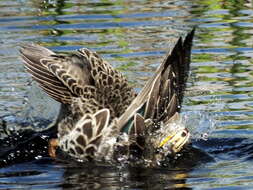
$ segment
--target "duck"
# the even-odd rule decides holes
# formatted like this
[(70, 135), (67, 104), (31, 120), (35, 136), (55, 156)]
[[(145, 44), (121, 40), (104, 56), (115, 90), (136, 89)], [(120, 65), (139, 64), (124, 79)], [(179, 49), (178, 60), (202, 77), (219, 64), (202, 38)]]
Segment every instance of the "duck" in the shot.
[(180, 125), (180, 112), (190, 68), (192, 43), (194, 35), (195, 29), (188, 33), (184, 39), (181, 36), (167, 55), (154, 74), (146, 83), (139, 93), (136, 93), (133, 87), (128, 82), (125, 76), (112, 66), (97, 53), (86, 48), (83, 48), (73, 52), (67, 53), (56, 53), (48, 49), (37, 44), (22, 44), (20, 50), (20, 55), (26, 69), (33, 79), (51, 98), (61, 103), (60, 111), (54, 124), (57, 125), (57, 138), (51, 139), (49, 143), (49, 153), (51, 157), (56, 158), (58, 150), (79, 161), (109, 161), (113, 160), (122, 161), (123, 157), (126, 161), (135, 156), (143, 160), (148, 160), (153, 163), (158, 163), (165, 159), (167, 156), (174, 155), (182, 150), (190, 141), (190, 131), (184, 126)]

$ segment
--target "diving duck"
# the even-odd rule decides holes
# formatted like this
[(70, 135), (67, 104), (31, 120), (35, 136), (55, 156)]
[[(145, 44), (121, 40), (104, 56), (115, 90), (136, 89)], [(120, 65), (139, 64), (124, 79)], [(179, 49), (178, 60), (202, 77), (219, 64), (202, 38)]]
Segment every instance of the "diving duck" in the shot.
[(56, 123), (58, 130), (57, 139), (50, 140), (50, 147), (49, 152), (52, 157), (56, 156), (55, 150), (59, 149), (68, 155), (78, 160), (85, 161), (89, 160), (106, 161), (117, 159), (118, 154), (124, 154), (128, 159), (132, 154), (137, 155), (142, 159), (147, 159), (156, 162), (162, 161), (166, 156), (174, 154), (178, 152), (189, 142), (190, 134), (188, 130), (183, 126), (175, 125), (179, 120), (179, 116), (190, 65), (191, 49), (194, 33), (194, 29), (188, 33), (184, 40), (180, 37), (174, 47), (166, 56), (164, 60), (155, 73), (153, 77), (149, 79), (141, 91), (137, 94), (124, 76), (96, 53), (84, 48), (68, 54), (58, 54), (44, 47), (34, 44), (30, 44), (22, 45), (20, 51), (21, 57), (27, 70), (42, 89), (52, 98), (61, 103), (61, 108)]

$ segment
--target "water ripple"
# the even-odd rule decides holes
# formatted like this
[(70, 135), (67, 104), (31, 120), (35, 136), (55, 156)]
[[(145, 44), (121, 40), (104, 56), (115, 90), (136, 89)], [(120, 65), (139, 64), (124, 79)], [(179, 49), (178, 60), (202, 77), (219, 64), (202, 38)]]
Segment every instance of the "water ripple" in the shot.
[(252, 35), (252, 4), (247, 1), (223, 1), (219, 0), (212, 2), (206, 0), (188, 1), (138, 1), (87, 1), (83, 2), (78, 0), (71, 1), (10, 1), (2, 0), (0, 4), (0, 70), (0, 117), (8, 115), (14, 122), (25, 117), (31, 120), (40, 116), (44, 118), (49, 118), (57, 112), (59, 105), (47, 98), (45, 94), (33, 86), (18, 57), (18, 46), (20, 42), (36, 42), (56, 51), (65, 52), (87, 47), (101, 54), (114, 66), (121, 70), (138, 92), (149, 77), (153, 74), (171, 45), (179, 35), (184, 35), (193, 25), (197, 26), (192, 55), (191, 75), (189, 79), (183, 107), (183, 116), (193, 135), (191, 155), (179, 157), (176, 167), (162, 169), (126, 168), (75, 166), (70, 163), (59, 163), (45, 158), (32, 162), (18, 164), (0, 169), (0, 189), (68, 189), (100, 188), (113, 189), (167, 189), (177, 188), (188, 189), (249, 189), (253, 186), (252, 177), (253, 129), (253, 98), (253, 71), (252, 60), (253, 56)]

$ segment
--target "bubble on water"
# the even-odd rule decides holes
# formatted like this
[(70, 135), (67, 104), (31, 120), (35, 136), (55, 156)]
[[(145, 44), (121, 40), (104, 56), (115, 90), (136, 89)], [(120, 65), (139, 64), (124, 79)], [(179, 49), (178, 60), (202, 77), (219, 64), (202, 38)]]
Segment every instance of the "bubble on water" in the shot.
[(208, 133), (205, 133), (201, 135), (201, 138), (204, 140), (208, 140), (208, 135), (209, 137)]
[(39, 155), (34, 158), (37, 160), (38, 160), (42, 158), (42, 157), (43, 156)]

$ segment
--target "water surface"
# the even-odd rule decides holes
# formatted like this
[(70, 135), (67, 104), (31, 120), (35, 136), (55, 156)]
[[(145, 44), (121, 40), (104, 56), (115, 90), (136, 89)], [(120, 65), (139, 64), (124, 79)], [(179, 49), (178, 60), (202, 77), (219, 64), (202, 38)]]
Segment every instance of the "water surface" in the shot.
[(193, 135), (193, 146), (209, 155), (212, 159), (201, 154), (186, 155), (178, 158), (178, 163), (168, 168), (156, 169), (122, 167), (96, 166), (88, 164), (81, 167), (72, 163), (67, 163), (39, 157), (34, 161), (12, 164), (0, 169), (0, 189), (154, 189), (253, 189), (252, 157), (253, 153), (253, 86), (253, 67), (252, 63), (253, 51), (252, 27), (253, 16), (252, 1), (203, 0), (191, 1), (186, 0), (180, 1), (139, 1), (102, 0), (92, 1), (32, 1), (12, 1), (2, 0), (0, 6), (0, 117), (8, 118), (8, 121), (15, 121), (10, 127), (15, 129), (17, 121), (32, 122), (36, 128), (42, 127), (37, 123), (37, 117), (51, 119), (56, 114), (59, 105), (50, 99), (33, 84), (30, 77), (25, 71), (18, 55), (18, 45), (23, 42), (36, 42), (56, 51), (65, 52), (83, 47), (87, 47), (99, 53), (115, 67), (122, 71), (138, 91), (154, 72), (173, 42), (181, 35), (185, 35), (193, 26), (197, 26), (192, 55), (191, 73), (183, 106), (183, 112), (182, 116)]

